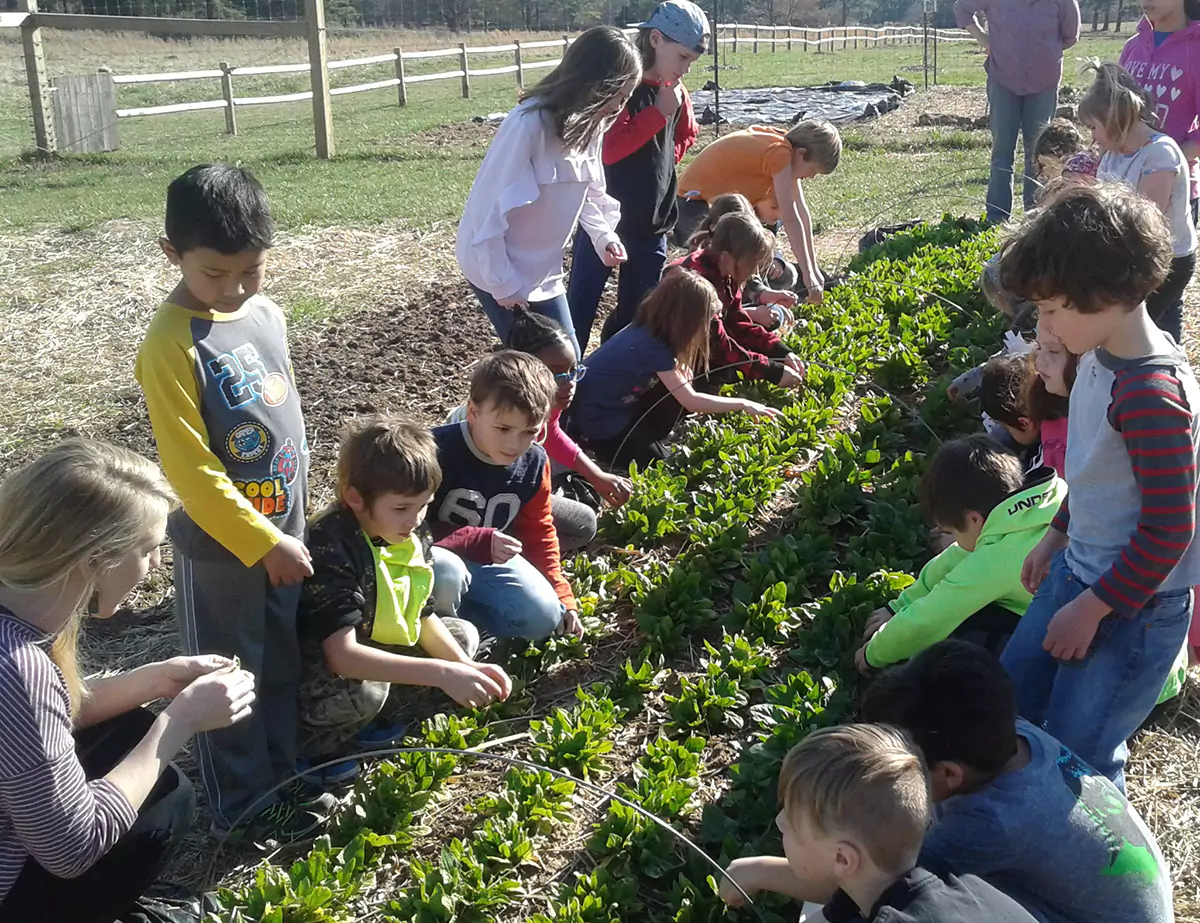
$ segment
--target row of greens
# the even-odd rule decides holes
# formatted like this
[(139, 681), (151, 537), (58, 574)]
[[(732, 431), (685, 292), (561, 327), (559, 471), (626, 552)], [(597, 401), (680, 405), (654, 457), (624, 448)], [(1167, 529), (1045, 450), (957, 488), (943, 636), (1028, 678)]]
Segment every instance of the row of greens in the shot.
[[(586, 642), (551, 640), (516, 657), (513, 698), (478, 714), (437, 714), (409, 745), (463, 751), (499, 741), (484, 757), (462, 753), (403, 753), (372, 766), (357, 783), (337, 824), (289, 869), (263, 863), (251, 879), (220, 891), (212, 921), (290, 923), (373, 919), (441, 923), (528, 919), (541, 923), (689, 922), (783, 918), (784, 905), (768, 897), (733, 915), (718, 899), (714, 868), (697, 850), (629, 805), (636, 805), (672, 827), (721, 864), (748, 852), (779, 849), (774, 827), (776, 775), (783, 755), (814, 728), (852, 716), (858, 683), (852, 660), (866, 615), (905, 586), (928, 553), (928, 534), (915, 500), (915, 483), (937, 442), (978, 425), (969, 411), (944, 397), (950, 370), (982, 360), (1000, 339), (1000, 320), (988, 313), (976, 289), (980, 266), (996, 247), (995, 235), (977, 221), (949, 218), (895, 237), (854, 259), (850, 279), (815, 308), (802, 308), (791, 346), (808, 365), (807, 387), (795, 393), (756, 383), (737, 387), (783, 410), (782, 424), (716, 417), (693, 423), (679, 453), (637, 475), (634, 499), (602, 522), (609, 554), (574, 559), (569, 568), (589, 631)], [(571, 699), (529, 720), (535, 690), (567, 666), (591, 668), (600, 678), (577, 687)], [(461, 799), (467, 776), (487, 773), (486, 795)], [(499, 738), (516, 725), (528, 730), (515, 741)]]

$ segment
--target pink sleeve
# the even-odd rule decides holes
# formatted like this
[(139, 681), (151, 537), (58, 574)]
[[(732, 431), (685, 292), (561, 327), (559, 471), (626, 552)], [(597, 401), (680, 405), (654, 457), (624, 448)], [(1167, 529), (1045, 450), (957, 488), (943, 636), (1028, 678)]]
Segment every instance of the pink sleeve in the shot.
[(548, 456), (557, 463), (573, 470), (577, 458), (580, 452), (579, 446), (564, 433), (560, 425), (560, 419), (561, 411), (555, 410), (551, 415), (548, 422), (546, 435), (543, 446)]

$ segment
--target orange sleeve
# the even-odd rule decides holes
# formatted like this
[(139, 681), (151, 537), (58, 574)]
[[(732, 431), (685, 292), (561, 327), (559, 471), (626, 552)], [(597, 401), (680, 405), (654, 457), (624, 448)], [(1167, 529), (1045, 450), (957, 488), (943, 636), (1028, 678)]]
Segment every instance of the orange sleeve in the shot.
[(551, 584), (561, 602), (570, 610), (577, 610), (578, 606), (570, 586), (562, 573), (558, 541), (551, 510), (551, 476), (549, 462), (546, 461), (540, 486), (535, 496), (520, 509), (513, 523), (512, 533), (522, 544), (522, 554)]
[(772, 142), (763, 153), (762, 162), (763, 169), (769, 180), (782, 170), (790, 166), (792, 162), (793, 150), (788, 142)]

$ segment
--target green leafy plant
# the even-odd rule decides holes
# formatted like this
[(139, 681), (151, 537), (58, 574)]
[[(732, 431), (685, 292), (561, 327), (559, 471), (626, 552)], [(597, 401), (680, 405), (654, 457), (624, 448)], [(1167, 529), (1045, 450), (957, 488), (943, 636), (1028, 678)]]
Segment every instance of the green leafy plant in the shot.
[(676, 731), (704, 727), (711, 731), (725, 728), (740, 729), (744, 724), (744, 720), (737, 710), (748, 704), (748, 696), (741, 688), (737, 680), (725, 675), (703, 675), (693, 680), (685, 676), (680, 676), (680, 689), (677, 695), (665, 695), (664, 699), (671, 721), (668, 727)]
[(533, 758), (554, 768), (565, 769), (587, 779), (590, 774), (605, 771), (607, 766), (604, 756), (612, 750), (612, 742), (605, 737), (623, 716), (623, 711), (610, 700), (597, 697), (580, 689), (576, 693), (579, 704), (569, 710), (557, 707), (547, 719), (530, 721), (530, 737), (533, 743)]
[(382, 761), (356, 781), (349, 803), (343, 810), (333, 835), (335, 844), (345, 844), (362, 835), (370, 847), (378, 848), (393, 846), (408, 848), (425, 829), (418, 823), (418, 817), (429, 805), (456, 767), (455, 758), (444, 754), (400, 754), (395, 759)]
[(488, 737), (488, 729), (479, 727), (475, 719), (468, 715), (457, 715), (445, 713), (440, 713), (424, 722), (422, 732), (425, 742), (430, 747), (445, 749), (469, 749), (483, 743)]
[(491, 873), (463, 842), (456, 838), (443, 849), (437, 863), (415, 858), (409, 866), (414, 882), (382, 909), (383, 918), (408, 923), (491, 923), (498, 911), (524, 897), (524, 890), (517, 879), (507, 874), (499, 875)]
[(504, 786), (499, 793), (485, 796), (473, 806), (475, 811), (501, 818), (514, 818), (533, 834), (549, 834), (557, 825), (570, 824), (573, 818), (569, 808), (577, 786), (573, 781), (557, 777), (544, 770), (535, 771), (513, 768), (506, 773)]

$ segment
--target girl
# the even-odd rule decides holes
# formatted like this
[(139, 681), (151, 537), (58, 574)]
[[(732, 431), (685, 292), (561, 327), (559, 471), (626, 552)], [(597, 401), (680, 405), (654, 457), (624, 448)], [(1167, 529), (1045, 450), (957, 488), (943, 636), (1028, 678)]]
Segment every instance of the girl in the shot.
[(1039, 325), (1036, 348), (1030, 358), (1032, 375), (1027, 379), (1024, 400), (1025, 411), (1031, 423), (1040, 428), (1043, 464), (1053, 468), (1060, 477), (1065, 477), (1065, 464), (1069, 395), (1076, 376), (1078, 357), (1068, 352), (1060, 339)]
[[(181, 657), (141, 667), (127, 674), (83, 681), (77, 667), (75, 645), (81, 608), (96, 594), (101, 617), (111, 615), (125, 595), (157, 564), (174, 495), (158, 468), (125, 448), (70, 439), (8, 477), (0, 489), (0, 761), (0, 921), (70, 920), (74, 923), (112, 923), (135, 907), (191, 824), (195, 800), (189, 782), (168, 760), (198, 732), (226, 727), (249, 716), (254, 697), (254, 677), (221, 656)], [(160, 698), (173, 699), (157, 717), (141, 706)]]
[(1193, 223), (1197, 221), (1198, 203), (1197, 160), (1200, 156), (1200, 127), (1195, 127), (1200, 116), (1200, 0), (1142, 0), (1141, 6), (1145, 15), (1139, 23), (1135, 34), (1123, 47), (1118, 61), (1142, 87), (1153, 102), (1157, 126), (1178, 143), (1190, 167), (1189, 199)]
[(692, 386), (693, 379), (707, 369), (709, 346), (708, 329), (722, 307), (715, 288), (701, 276), (688, 270), (672, 270), (640, 304), (634, 322), (593, 352), (586, 361), (588, 374), (580, 383), (569, 421), (570, 427), (598, 457), (614, 466), (626, 467), (632, 460), (642, 466), (668, 455), (663, 443), (684, 412), (707, 413), (746, 412), (755, 416), (782, 417), (779, 411), (752, 401), (698, 393)]
[[(710, 29), (706, 14), (691, 0), (666, 0), (657, 6), (649, 20), (639, 26), (636, 43), (642, 62), (644, 79), (603, 141), (603, 159), (608, 192), (620, 203), (621, 220), (617, 229), (629, 259), (620, 269), (616, 307), (605, 323), (601, 340), (606, 340), (630, 322), (642, 297), (659, 281), (667, 253), (667, 234), (673, 229), (678, 212), (676, 166), (697, 138), (698, 128), (688, 93), (680, 82), (707, 47)], [(568, 300), (577, 336), (585, 345), (588, 341), (599, 301), (612, 269), (598, 256), (582, 229), (575, 236)]]
[(803, 367), (778, 336), (753, 321), (742, 306), (742, 287), (770, 261), (774, 252), (772, 237), (752, 215), (736, 212), (721, 217), (716, 223), (705, 247), (670, 265), (693, 270), (713, 284), (718, 294), (722, 309), (711, 325), (710, 365), (714, 370), (708, 374), (707, 385), (713, 388), (736, 380), (740, 372), (746, 379), (764, 379), (783, 387), (797, 387), (803, 375)]
[[(572, 343), (561, 325), (549, 318), (518, 307), (513, 310), (513, 323), (504, 347), (532, 355), (542, 361), (554, 374), (558, 390), (542, 443), (553, 464), (582, 476), (602, 498), (615, 507), (623, 505), (631, 497), (632, 485), (628, 479), (602, 471), (561, 428), (560, 418), (570, 405), (575, 395), (576, 385), (584, 376), (586, 369), (577, 363)], [(551, 496), (551, 509), (561, 553), (576, 551), (591, 543), (597, 532), (596, 511), (586, 503), (556, 493)], [(447, 422), (460, 422), (466, 419), (466, 404), (450, 413)]]
[(641, 80), (641, 67), (636, 50), (622, 33), (606, 26), (587, 30), (567, 49), (560, 64), (508, 114), (489, 149), (470, 192), (458, 230), (457, 255), (459, 265), (501, 338), (505, 340), (512, 322), (511, 309), (519, 304), (558, 320), (571, 337), (577, 356), (581, 356), (567, 303), (563, 281), (563, 254), (577, 223), (588, 233), (600, 261), (612, 268), (627, 258), (616, 231), (621, 212), (616, 201), (606, 194), (600, 147), (602, 138)]
[(1184, 155), (1175, 140), (1153, 128), (1155, 116), (1150, 102), (1142, 89), (1122, 67), (1110, 64), (1089, 65), (1097, 77), (1079, 104), (1079, 119), (1089, 126), (1103, 155), (1096, 175), (1099, 182), (1123, 182), (1154, 202), (1166, 217), (1173, 236), (1174, 258), (1169, 275), (1160, 288), (1147, 299), (1146, 308), (1151, 318), (1178, 343), (1182, 334), (1183, 293), (1195, 270), (1196, 231), (1189, 205), (1189, 169)]

